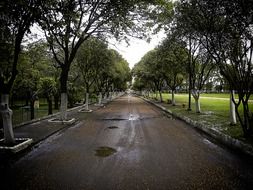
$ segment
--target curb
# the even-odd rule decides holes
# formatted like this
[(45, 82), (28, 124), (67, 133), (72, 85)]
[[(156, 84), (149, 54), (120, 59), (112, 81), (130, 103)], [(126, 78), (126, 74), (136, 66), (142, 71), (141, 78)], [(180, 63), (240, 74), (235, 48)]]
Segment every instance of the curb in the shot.
[[(60, 112), (56, 112), (56, 113), (49, 115), (44, 116), (42, 117), (27, 121), (21, 123), (16, 125), (14, 125), (14, 128), (22, 127), (22, 126), (34, 123), (40, 121), (54, 117), (60, 114)], [(83, 105), (71, 108), (67, 110), (67, 112), (74, 111), (72, 110), (79, 109), (85, 106), (85, 104), (83, 104)]]
[(225, 134), (219, 131), (215, 128), (213, 127), (209, 128), (205, 125), (196, 121), (194, 121), (187, 117), (176, 114), (162, 106), (147, 99), (143, 97), (139, 96), (140, 98), (149, 103), (159, 108), (169, 114), (183, 121), (193, 127), (198, 129), (216, 140), (220, 142), (228, 147), (232, 149), (237, 150), (253, 157), (253, 146), (252, 146), (241, 141), (237, 139), (232, 138), (232, 137)]
[[(76, 120), (77, 121), (73, 121), (75, 122), (70, 124), (66, 123), (60, 128), (45, 136), (41, 139), (37, 141), (35, 141), (29, 146), (31, 147), (35, 146), (41, 142), (45, 140), (51, 136), (68, 128), (69, 127), (74, 126), (72, 125), (77, 125), (81, 122)], [(57, 112), (57, 113), (47, 116), (46, 116), (36, 119), (29, 121), (27, 123), (23, 122), (21, 126), (21, 123), (19, 127), (21, 127), (23, 125), (34, 123), (38, 121), (39, 121), (53, 117), (60, 114), (60, 112)], [(83, 105), (72, 108), (67, 110), (67, 112), (74, 111), (72, 110), (79, 109), (85, 106), (85, 104), (83, 104)], [(111, 102), (110, 100), (108, 103), (107, 101), (107, 104)], [(99, 110), (102, 107), (98, 107)], [(115, 99), (118, 98), (117, 96)], [(91, 106), (93, 104), (92, 102)]]
[(61, 132), (62, 131), (63, 131), (68, 128), (74, 125), (80, 123), (77, 121), (73, 122), (75, 123), (62, 125), (62, 127), (52, 132), (47, 135), (46, 135), (40, 139), (36, 141), (33, 141), (31, 145), (29, 146), (32, 148), (37, 146), (37, 145), (51, 136), (55, 135), (56, 134)]

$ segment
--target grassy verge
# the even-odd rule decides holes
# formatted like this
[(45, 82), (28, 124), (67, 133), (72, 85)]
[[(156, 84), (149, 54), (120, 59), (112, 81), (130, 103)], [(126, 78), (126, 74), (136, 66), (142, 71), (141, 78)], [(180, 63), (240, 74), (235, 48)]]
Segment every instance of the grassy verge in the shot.
[[(173, 106), (170, 104), (163, 103), (163, 107), (164, 106), (173, 112), (180, 115), (185, 116), (195, 121), (201, 122), (205, 124), (206, 122), (207, 127), (213, 125), (218, 129), (228, 135), (241, 140), (246, 141), (250, 141), (245, 139), (244, 140), (242, 129), (240, 125), (238, 124), (234, 126), (230, 126), (229, 115), (229, 94), (202, 94), (200, 100), (202, 113), (195, 113), (195, 106), (193, 97), (191, 103), (192, 111), (187, 111), (188, 103), (188, 94), (176, 94), (175, 97), (176, 102), (176, 106)], [(169, 99), (171, 99), (171, 94), (165, 93), (167, 94), (163, 94), (163, 99), (165, 103)], [(253, 110), (253, 102), (249, 103), (250, 110)], [(240, 112), (242, 112), (242, 105), (240, 108)]]

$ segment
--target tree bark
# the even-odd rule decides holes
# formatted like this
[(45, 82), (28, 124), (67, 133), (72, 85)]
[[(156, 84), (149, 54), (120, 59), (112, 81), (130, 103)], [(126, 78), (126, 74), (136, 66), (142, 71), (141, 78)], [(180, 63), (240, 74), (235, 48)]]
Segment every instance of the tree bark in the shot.
[(30, 104), (30, 118), (32, 121), (35, 117), (35, 111), (34, 106), (35, 100), (32, 98), (31, 97)]
[(87, 91), (86, 95), (86, 99), (85, 108), (87, 110), (89, 110), (89, 93)]
[(13, 113), (11, 109), (9, 107), (9, 94), (2, 94), (1, 95), (0, 113), (2, 117), (2, 118), (4, 133), (4, 142), (7, 144), (13, 144), (15, 143), (14, 132), (13, 134), (12, 117)]
[(59, 98), (58, 94), (54, 96), (54, 109), (58, 110), (59, 108)]
[(50, 115), (53, 113), (52, 109), (53, 111), (52, 106), (53, 108), (52, 103), (52, 99), (49, 97), (47, 97), (48, 107), (48, 115)]
[(61, 97), (60, 112), (60, 120), (64, 121), (67, 120), (67, 104), (68, 102), (67, 97), (67, 93), (61, 93)]
[(235, 105), (232, 99), (234, 96), (234, 90), (232, 90), (232, 92), (230, 94), (230, 123), (231, 125), (235, 125), (237, 121), (236, 122), (236, 118)]
[(245, 137), (249, 137), (252, 136), (253, 132), (252, 127), (253, 129), (252, 124), (252, 117), (250, 112), (249, 114), (248, 102), (244, 101), (242, 101), (243, 105), (243, 118), (245, 131), (244, 134)]
[(30, 93), (28, 90), (26, 94), (25, 106), (28, 106), (29, 105)]
[(175, 98), (175, 92), (176, 91), (172, 90), (172, 106), (175, 106), (176, 105)]
[(67, 88), (68, 72), (69, 70), (67, 66), (67, 63), (65, 63), (65, 64), (62, 68), (60, 79), (61, 89), (61, 95), (60, 112), (60, 118), (62, 121), (67, 120), (67, 107), (68, 103)]
[(192, 110), (191, 107), (191, 86), (189, 83), (189, 87), (188, 98), (188, 109), (186, 110), (190, 111)]
[(102, 103), (102, 93), (100, 91), (99, 96), (99, 100), (98, 104), (101, 105)]
[(160, 91), (159, 90), (160, 102), (163, 102), (162, 92)]
[(195, 102), (196, 113), (201, 113), (200, 103), (200, 99), (199, 96), (195, 96), (194, 98)]

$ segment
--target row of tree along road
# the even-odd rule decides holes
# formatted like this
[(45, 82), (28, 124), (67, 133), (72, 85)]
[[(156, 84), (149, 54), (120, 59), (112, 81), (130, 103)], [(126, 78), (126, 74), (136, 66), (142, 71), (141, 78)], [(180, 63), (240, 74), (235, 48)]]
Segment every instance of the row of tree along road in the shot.
[[(211, 86), (217, 86), (226, 83), (229, 91), (231, 92), (231, 123), (234, 124), (237, 116), (245, 137), (252, 137), (253, 133), (253, 111), (249, 107), (249, 100), (253, 92), (253, 62), (252, 58), (253, 48), (253, 21), (252, 17), (253, 11), (253, 1), (220, 0), (216, 1), (208, 0), (181, 0), (174, 3), (173, 16), (168, 19), (164, 19), (163, 22), (168, 24), (163, 25), (167, 32), (167, 36), (160, 45), (145, 55), (132, 71), (135, 78), (134, 89), (142, 91), (157, 91), (160, 95), (160, 101), (162, 101), (162, 91), (166, 88), (172, 92), (172, 104), (175, 104), (174, 94), (176, 90), (182, 88), (182, 85), (188, 84), (189, 99), (188, 110), (191, 110), (191, 96), (194, 98), (196, 106), (196, 112), (201, 113), (199, 97), (202, 92)], [(240, 106), (242, 106), (242, 112), (238, 111)], [(239, 96), (235, 98), (234, 92)]]
[[(97, 90), (103, 90), (104, 93), (109, 91), (113, 84), (113, 88), (122, 88), (122, 84), (128, 77), (128, 67), (126, 62), (117, 52), (106, 49), (105, 45), (95, 39), (105, 40), (113, 37), (119, 40), (127, 40), (127, 36), (145, 37), (147, 29), (151, 27), (151, 23), (148, 18), (162, 10), (167, 2), (151, 0), (132, 0), (128, 1), (122, 0), (118, 1), (110, 0), (93, 0), (89, 1), (75, 0), (66, 0), (62, 1), (56, 0), (51, 1), (31, 0), (24, 1), (16, 0), (8, 0), (0, 3), (1, 58), (0, 82), (1, 105), (0, 110), (4, 132), (4, 140), (6, 144), (14, 144), (15, 140), (12, 127), (12, 112), (9, 108), (9, 96), (12, 92), (13, 87), (18, 75), (22, 84), (20, 84), (28, 87), (31, 104), (33, 103), (40, 89), (46, 89), (44, 92), (50, 104), (51, 94), (54, 88), (58, 84), (54, 84), (55, 79), (51, 78), (54, 74), (59, 80), (59, 85), (60, 107), (61, 115), (60, 120), (64, 121), (68, 120), (66, 113), (68, 102), (68, 87), (74, 91), (73, 81), (80, 79), (88, 94), (93, 83)], [(44, 33), (45, 38), (47, 42), (46, 46), (50, 49), (50, 56), (43, 55), (36, 50), (36, 48), (43, 48), (43, 43), (36, 43), (31, 45), (32, 47), (23, 48), (24, 37), (30, 32), (30, 28), (34, 24), (38, 25)], [(44, 60), (52, 58), (56, 68), (49, 67)], [(20, 74), (23, 68), (23, 75), (30, 75), (31, 78), (25, 82)], [(71, 76), (71, 71), (76, 69), (80, 71), (80, 75), (74, 72)], [(32, 64), (26, 70), (24, 64), (28, 62)], [(95, 48), (99, 48), (99, 52), (94, 53)], [(47, 68), (38, 68), (45, 64)], [(94, 57), (101, 60), (93, 61)], [(44, 63), (37, 64), (37, 60)], [(20, 55), (25, 51), (24, 56)], [(22, 60), (22, 57), (29, 60)], [(81, 57), (85, 55), (85, 60)], [(40, 83), (41, 88), (37, 87)], [(156, 19), (156, 16), (151, 19)], [(69, 95), (72, 96), (72, 91)]]
[[(252, 25), (253, 5), (252, 1), (236, 0), (182, 0), (173, 2), (166, 0), (93, 0), (89, 1), (75, 0), (53, 1), (29, 0), (25, 1), (15, 0), (7, 0), (0, 3), (0, 52), (0, 88), (1, 102), (0, 110), (4, 132), (4, 139), (6, 144), (13, 144), (15, 140), (12, 128), (12, 112), (9, 108), (9, 95), (26, 92), (32, 106), (38, 94), (43, 93), (48, 100), (48, 104), (52, 104), (52, 95), (55, 101), (60, 100), (60, 107), (61, 115), (60, 120), (64, 121), (68, 120), (66, 112), (69, 98), (70, 104), (74, 103), (75, 95), (83, 87), (83, 93), (98, 92), (105, 94), (114, 89), (125, 89), (124, 83), (129, 79), (129, 70), (126, 61), (115, 51), (108, 49), (106, 43), (102, 42), (112, 37), (118, 40), (127, 40), (129, 36), (144, 38), (148, 37), (150, 32), (157, 32), (162, 28), (167, 32), (168, 36), (157, 49), (148, 53), (137, 65), (133, 72), (137, 81), (148, 89), (155, 88), (160, 92), (165, 81), (173, 93), (184, 80), (188, 81), (189, 103), (188, 109), (190, 109), (190, 99), (192, 94), (196, 102), (198, 112), (200, 112), (199, 99), (200, 93), (205, 85), (212, 80), (214, 72), (217, 76), (221, 75), (228, 85), (231, 92), (236, 91), (238, 95), (238, 101), (232, 96), (233, 105), (235, 105), (236, 114), (246, 137), (252, 136), (253, 130), (253, 115), (247, 104), (253, 90), (253, 75), (252, 70), (253, 36)], [(24, 43), (24, 37), (29, 34), (31, 26), (37, 24), (44, 33), (45, 41), (41, 40), (35, 43)], [(243, 109), (243, 115), (239, 113), (238, 108), (242, 103)]]

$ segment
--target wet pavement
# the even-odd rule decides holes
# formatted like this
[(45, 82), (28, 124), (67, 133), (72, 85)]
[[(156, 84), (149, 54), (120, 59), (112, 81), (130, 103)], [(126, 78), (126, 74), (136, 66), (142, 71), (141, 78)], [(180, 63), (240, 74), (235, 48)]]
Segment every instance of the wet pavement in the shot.
[(75, 113), (72, 115), (79, 120), (71, 127), (55, 134), (43, 141), (35, 148), (16, 161), (5, 167), (1, 173), (0, 183), (3, 189), (68, 189), (107, 190), (122, 189), (126, 190), (145, 189), (161, 190), (176, 189), (253, 189), (253, 164), (252, 159), (241, 156), (218, 145), (183, 122), (169, 117), (160, 110), (138, 98), (127, 95), (117, 99), (104, 108), (99, 109), (91, 113)]

